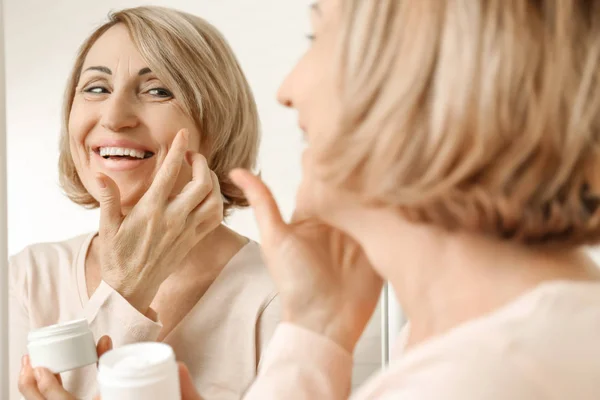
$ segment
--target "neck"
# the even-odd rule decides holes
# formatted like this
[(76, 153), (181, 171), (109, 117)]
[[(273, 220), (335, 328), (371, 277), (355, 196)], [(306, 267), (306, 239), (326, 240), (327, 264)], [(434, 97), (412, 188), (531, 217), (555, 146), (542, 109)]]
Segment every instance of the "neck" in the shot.
[[(371, 215), (360, 219), (363, 224), (354, 236), (358, 239), (377, 271), (393, 286), (403, 310), (411, 324), (410, 337), (407, 346), (412, 346), (429, 338), (444, 333), (462, 323), (485, 315), (503, 306), (542, 283), (554, 280), (568, 280), (583, 281), (600, 279), (600, 275), (596, 266), (581, 249), (559, 250), (539, 249), (491, 238), (463, 233), (451, 233), (429, 226), (410, 224), (393, 212), (376, 211)], [(374, 224), (369, 227), (364, 227), (364, 221)]]
[(248, 243), (248, 239), (238, 234), (224, 225), (220, 225), (199, 242), (189, 253), (181, 267), (175, 274), (185, 276), (194, 275), (196, 280), (199, 278), (214, 279), (234, 255), (238, 252)]

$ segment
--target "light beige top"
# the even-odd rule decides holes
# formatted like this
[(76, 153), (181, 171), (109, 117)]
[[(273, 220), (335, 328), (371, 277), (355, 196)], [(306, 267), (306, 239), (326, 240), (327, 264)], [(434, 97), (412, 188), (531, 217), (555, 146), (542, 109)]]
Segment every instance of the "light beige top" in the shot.
[[(474, 399), (497, 400), (568, 400), (600, 400), (600, 283), (551, 282), (541, 285), (490, 315), (462, 324), (449, 332), (403, 352), (402, 334), (399, 344), (400, 348), (387, 368), (373, 377), (351, 398), (355, 400), (467, 400)], [(351, 355), (328, 339), (288, 323), (282, 323), (277, 329), (263, 360), (259, 375), (243, 400), (288, 399), (346, 399), (349, 395), (352, 362)]]
[[(274, 286), (263, 262), (258, 244), (250, 241), (228, 263), (204, 295), (188, 314), (163, 341), (174, 347), (177, 359), (187, 364), (198, 388), (210, 399), (239, 399), (256, 375), (259, 358), (279, 321), (280, 309)], [(145, 317), (103, 281), (92, 296), (88, 298), (85, 279), (84, 261), (94, 233), (58, 243), (32, 245), (10, 259), (10, 362), (11, 400), (20, 399), (17, 387), (21, 356), (27, 352), (27, 332), (32, 329), (80, 318), (86, 318), (97, 341), (102, 335), (110, 335), (115, 346), (135, 342), (156, 340), (162, 326)], [(92, 398), (96, 391), (96, 366), (90, 366), (62, 375), (64, 386), (76, 396), (83, 399)]]

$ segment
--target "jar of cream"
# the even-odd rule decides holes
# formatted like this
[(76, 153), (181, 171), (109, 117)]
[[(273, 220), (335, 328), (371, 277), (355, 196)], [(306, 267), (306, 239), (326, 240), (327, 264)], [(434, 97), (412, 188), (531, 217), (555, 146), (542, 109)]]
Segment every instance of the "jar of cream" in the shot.
[(181, 400), (178, 369), (173, 350), (168, 344), (153, 342), (142, 342), (123, 346), (105, 353), (100, 359), (97, 379), (102, 400)]
[(53, 325), (30, 331), (28, 335), (28, 348), (30, 360), (32, 367), (45, 367), (54, 373), (58, 373), (71, 370), (95, 363), (97, 360), (97, 355), (95, 341), (86, 319), (81, 319)]

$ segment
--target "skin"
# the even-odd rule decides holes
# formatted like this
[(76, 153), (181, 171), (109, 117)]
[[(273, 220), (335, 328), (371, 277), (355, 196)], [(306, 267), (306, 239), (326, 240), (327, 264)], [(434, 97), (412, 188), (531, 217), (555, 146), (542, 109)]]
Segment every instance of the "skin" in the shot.
[[(537, 250), (485, 237), (463, 233), (449, 233), (433, 226), (409, 223), (393, 209), (366, 207), (353, 195), (328, 186), (319, 180), (313, 172), (310, 155), (311, 144), (319, 141), (323, 134), (331, 129), (340, 106), (333, 82), (334, 47), (339, 29), (341, 0), (321, 0), (312, 11), (315, 42), (287, 78), (279, 91), (278, 98), (281, 103), (296, 110), (308, 142), (308, 149), (303, 159), (303, 179), (298, 195), (298, 209), (291, 223), (284, 222), (271, 193), (261, 180), (247, 171), (235, 170), (230, 177), (247, 195), (256, 215), (267, 265), (280, 292), (284, 320), (306, 328), (329, 338), (351, 352), (374, 310), (380, 291), (382, 277), (391, 283), (412, 325), (407, 347), (411, 348), (432, 337), (440, 335), (466, 321), (480, 317), (508, 303), (541, 283), (555, 280), (600, 281), (600, 274), (591, 260), (579, 249), (568, 251)], [(182, 381), (183, 400), (196, 400), (200, 398), (187, 382)]]
[[(131, 40), (125, 26), (119, 24), (108, 30), (91, 48), (84, 62), (81, 77), (77, 85), (68, 126), (72, 156), (78, 172), (87, 190), (96, 198), (100, 195), (94, 179), (100, 171), (110, 177), (119, 186), (123, 210), (126, 214), (141, 198), (153, 181), (168, 152), (177, 132), (182, 129), (187, 129), (190, 135), (188, 147), (189, 151), (198, 151), (200, 147), (200, 133), (191, 118), (187, 116), (169, 90), (148, 67)], [(94, 155), (93, 147), (109, 139), (127, 139), (142, 146), (156, 154), (136, 169), (121, 172), (108, 170), (105, 160)], [(191, 178), (191, 170), (188, 165), (181, 173), (172, 192), (177, 194)]]

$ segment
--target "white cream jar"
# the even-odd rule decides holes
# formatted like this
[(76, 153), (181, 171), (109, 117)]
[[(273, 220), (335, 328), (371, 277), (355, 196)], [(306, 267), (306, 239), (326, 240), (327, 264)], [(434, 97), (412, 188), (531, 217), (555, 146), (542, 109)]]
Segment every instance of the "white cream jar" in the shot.
[(30, 331), (28, 335), (28, 348), (31, 365), (34, 367), (45, 367), (54, 373), (58, 373), (71, 370), (95, 363), (97, 360), (97, 355), (95, 343), (93, 335), (88, 325), (87, 320), (81, 319), (53, 325)]
[(110, 351), (104, 354), (100, 359), (97, 379), (102, 400), (181, 400), (178, 369), (174, 353), (171, 347), (163, 343), (149, 342), (144, 342), (127, 345)]

